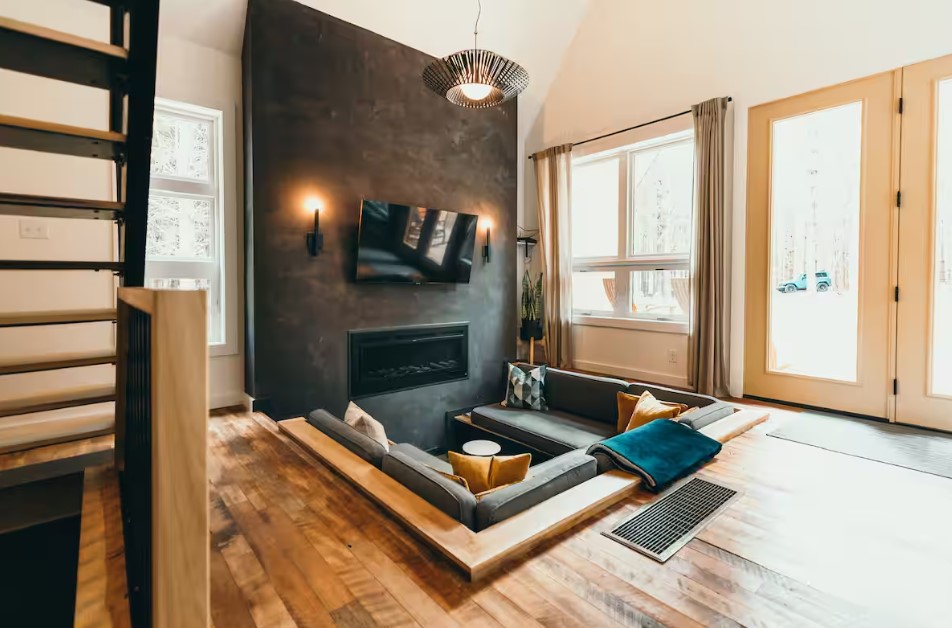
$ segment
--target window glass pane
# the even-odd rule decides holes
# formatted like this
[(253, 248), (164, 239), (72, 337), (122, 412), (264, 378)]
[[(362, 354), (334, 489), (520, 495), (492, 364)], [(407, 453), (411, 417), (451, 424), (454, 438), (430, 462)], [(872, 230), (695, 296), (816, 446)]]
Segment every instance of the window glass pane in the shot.
[(635, 317), (659, 320), (686, 321), (690, 303), (689, 271), (685, 270), (652, 270), (631, 272), (631, 311)]
[(595, 312), (610, 313), (614, 311), (614, 305), (616, 297), (615, 286), (615, 275), (614, 271), (604, 272), (577, 272), (573, 273), (572, 295), (573, 303), (573, 310), (584, 312)]
[(209, 298), (208, 304), (209, 326), (208, 332), (210, 345), (224, 342), (224, 333), (222, 324), (221, 301), (220, 294), (213, 294), (212, 282), (207, 278), (175, 278), (164, 277), (160, 278), (147, 278), (146, 287), (154, 289), (177, 290), (205, 290)]
[(573, 258), (610, 257), (618, 257), (619, 185), (619, 159), (617, 157), (573, 166), (572, 175), (571, 224), (572, 252)]
[(212, 237), (214, 197), (185, 197), (168, 195), (161, 192), (152, 192), (149, 198), (146, 255), (150, 258), (210, 259), (213, 255)]
[(630, 250), (632, 255), (689, 253), (692, 230), (694, 158), (693, 139), (633, 152), (631, 156), (631, 179), (630, 186), (632, 197), (631, 241)]
[(935, 394), (952, 396), (952, 312), (952, 79), (947, 79), (938, 84), (938, 125), (936, 165), (936, 198), (934, 260), (933, 340), (931, 390)]
[(859, 250), (859, 226), (862, 143), (862, 102), (857, 102), (773, 122), (772, 133), (770, 258), (769, 370), (844, 381), (856, 381), (857, 374)]
[(212, 123), (207, 120), (181, 117), (156, 110), (154, 117), (154, 124), (152, 144), (151, 171), (153, 175), (184, 178), (205, 181), (209, 181), (210, 169), (210, 140)]

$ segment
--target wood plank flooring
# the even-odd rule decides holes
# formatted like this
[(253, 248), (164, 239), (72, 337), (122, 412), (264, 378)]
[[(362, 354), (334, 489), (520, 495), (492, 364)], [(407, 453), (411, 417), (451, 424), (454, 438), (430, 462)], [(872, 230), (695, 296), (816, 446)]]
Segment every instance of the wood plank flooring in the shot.
[(302, 452), (263, 415), (234, 412), (214, 415), (210, 423), (211, 617), (216, 628), (255, 626), (698, 626), (894, 626), (947, 625), (952, 611), (952, 534), (952, 481), (765, 436), (783, 421), (796, 420), (796, 412), (773, 409), (770, 422), (731, 442), (703, 473), (742, 489), (745, 495), (663, 566), (600, 535), (652, 497), (644, 492), (615, 505), (532, 552), (528, 558), (477, 584), (469, 583), (444, 558), (423, 545), (337, 475)]

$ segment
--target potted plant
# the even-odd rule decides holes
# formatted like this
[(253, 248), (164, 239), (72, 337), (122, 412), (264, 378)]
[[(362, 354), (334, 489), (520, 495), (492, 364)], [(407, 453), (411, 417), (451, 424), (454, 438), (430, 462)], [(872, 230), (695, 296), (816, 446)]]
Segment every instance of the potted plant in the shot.
[(543, 339), (542, 308), (543, 292), (542, 273), (539, 274), (537, 280), (533, 283), (530, 273), (526, 269), (522, 282), (521, 319), (520, 337), (523, 341), (538, 340)]

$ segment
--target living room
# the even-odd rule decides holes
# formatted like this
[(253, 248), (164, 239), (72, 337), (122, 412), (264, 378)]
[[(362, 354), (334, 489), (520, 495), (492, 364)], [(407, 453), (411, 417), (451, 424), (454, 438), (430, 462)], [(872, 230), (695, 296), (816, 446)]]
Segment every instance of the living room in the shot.
[(952, 142), (952, 48), (944, 31), (952, 12), (944, 1), (918, 0), (899, 8), (880, 2), (625, 3), (602, 0), (441, 1), (187, 0), (0, 0), (0, 382), (0, 504), (0, 543), (16, 564), (1, 581), (14, 625), (536, 625), (944, 625), (949, 545), (943, 528), (952, 491), (952, 339), (944, 325), (952, 299), (952, 218), (943, 156)]

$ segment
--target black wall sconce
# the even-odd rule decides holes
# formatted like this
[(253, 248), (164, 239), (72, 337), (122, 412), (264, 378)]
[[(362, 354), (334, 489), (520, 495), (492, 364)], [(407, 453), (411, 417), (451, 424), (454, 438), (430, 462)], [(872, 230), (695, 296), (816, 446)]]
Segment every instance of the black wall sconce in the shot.
[(306, 206), (309, 211), (313, 211), (314, 228), (312, 232), (306, 233), (306, 245), (309, 255), (313, 257), (317, 256), (323, 249), (324, 237), (320, 230), (320, 215), (321, 209), (319, 203), (315, 201), (308, 201)]
[(491, 263), (491, 250), (490, 246), (491, 242), (491, 224), (487, 223), (486, 228), (486, 236), (485, 243), (483, 247), (483, 259), (485, 263)]

